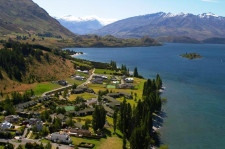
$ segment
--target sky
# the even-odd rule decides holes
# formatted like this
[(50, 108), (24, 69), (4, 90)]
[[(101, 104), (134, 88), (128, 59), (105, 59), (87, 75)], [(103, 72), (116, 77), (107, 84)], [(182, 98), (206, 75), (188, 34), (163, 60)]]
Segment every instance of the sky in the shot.
[(32, 0), (47, 11), (51, 16), (56, 17), (61, 17), (71, 15), (77, 17), (93, 16), (97, 16), (103, 18), (113, 19), (117, 19), (117, 20), (135, 16), (158, 12), (169, 12), (177, 14), (181, 12), (197, 14), (206, 13), (210, 12), (220, 16), (225, 16), (225, 0)]

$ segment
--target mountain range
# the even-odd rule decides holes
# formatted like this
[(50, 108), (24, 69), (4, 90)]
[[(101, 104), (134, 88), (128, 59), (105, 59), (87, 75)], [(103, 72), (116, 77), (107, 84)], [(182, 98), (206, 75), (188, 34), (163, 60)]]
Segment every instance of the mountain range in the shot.
[(204, 13), (199, 15), (189, 14), (191, 13), (186, 14), (182, 13), (178, 14), (160, 12), (158, 13), (150, 14), (146, 15), (133, 17), (121, 20), (108, 25), (96, 31), (91, 33), (103, 36), (109, 34), (121, 38), (140, 38), (144, 36), (149, 36), (155, 38), (159, 38), (169, 40), (169, 39), (181, 37), (190, 40), (204, 40), (210, 38), (225, 38), (225, 17), (220, 16), (210, 13)]
[(56, 18), (61, 24), (62, 25), (68, 29), (72, 32), (76, 34), (78, 34), (82, 35), (87, 34), (91, 32), (99, 29), (103, 27), (104, 26), (116, 21), (115, 19), (106, 19), (95, 16), (77, 17), (75, 17), (71, 15), (67, 16), (65, 16), (60, 18)]

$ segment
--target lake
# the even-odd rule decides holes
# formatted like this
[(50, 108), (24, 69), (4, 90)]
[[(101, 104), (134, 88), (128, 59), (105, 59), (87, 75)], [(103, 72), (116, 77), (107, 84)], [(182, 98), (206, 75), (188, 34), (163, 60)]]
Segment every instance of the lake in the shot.
[[(195, 44), (165, 44), (164, 46), (154, 47), (115, 48), (70, 48), (78, 52), (82, 51), (86, 54), (77, 57), (84, 59), (103, 62), (109, 62), (112, 60), (116, 61), (118, 65), (125, 64), (132, 70), (137, 66), (140, 74), (147, 78), (154, 78), (158, 72), (159, 73), (166, 88), (162, 96), (163, 97), (167, 97), (167, 103), (163, 105), (163, 110), (166, 114), (161, 130), (160, 128), (162, 143), (168, 144), (170, 149), (203, 149), (210, 148), (225, 149), (225, 45)], [(187, 52), (195, 52), (204, 57), (200, 59), (191, 60), (180, 57), (181, 54), (185, 54)]]

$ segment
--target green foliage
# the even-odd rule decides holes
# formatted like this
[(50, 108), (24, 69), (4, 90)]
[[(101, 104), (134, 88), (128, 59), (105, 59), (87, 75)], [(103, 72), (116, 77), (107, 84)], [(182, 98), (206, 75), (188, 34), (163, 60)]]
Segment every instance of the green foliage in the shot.
[(134, 69), (134, 73), (133, 76), (135, 77), (139, 77), (138, 71), (136, 66)]
[(22, 145), (20, 145), (16, 148), (19, 149), (23, 149)]
[(197, 53), (188, 53), (180, 55), (185, 58), (192, 59), (190, 60), (194, 59), (201, 58), (203, 57), (201, 56)]
[(44, 137), (45, 136), (47, 136), (50, 132), (48, 127), (44, 126), (43, 125), (42, 131), (41, 129), (40, 135)]
[(14, 136), (13, 137), (12, 133), (8, 132), (0, 132), (0, 138), (3, 139), (12, 139)]
[(22, 75), (25, 74), (26, 70), (26, 66), (29, 61), (27, 60), (29, 57), (33, 57), (37, 59), (39, 61), (41, 61), (41, 56), (43, 55), (42, 51), (38, 49), (34, 49), (34, 48), (32, 45), (15, 42), (11, 40), (10, 40), (4, 44), (4, 48), (0, 50), (0, 67), (6, 72), (10, 79), (16, 78), (18, 81), (22, 81)]
[(14, 149), (14, 148), (13, 144), (9, 143), (5, 143), (7, 144), (4, 146), (4, 149)]
[(161, 145), (159, 149), (169, 149), (168, 145)]
[(149, 146), (149, 140), (150, 140), (149, 136), (145, 130), (144, 128), (140, 127), (134, 129), (130, 138), (130, 143), (131, 149), (147, 149)]
[(3, 78), (3, 76), (1, 70), (0, 71), (0, 80), (4, 79)]
[(113, 122), (114, 134), (116, 131), (117, 123), (117, 119), (118, 111), (119, 110), (115, 109), (113, 115)]
[(124, 132), (123, 137), (123, 149), (126, 149), (126, 143), (127, 145), (126, 140), (126, 134)]
[(106, 116), (106, 112), (103, 106), (99, 105), (96, 105), (95, 108), (94, 112), (92, 116), (93, 117), (92, 122), (92, 126), (95, 131), (99, 130), (98, 129), (102, 130), (105, 124)]
[(49, 122), (53, 121), (52, 120), (51, 116), (50, 115), (49, 111), (46, 110), (42, 112), (40, 116), (41, 120), (44, 122), (48, 121)]
[(40, 145), (36, 143), (26, 143), (25, 145), (25, 149), (44, 149), (42, 142)]
[(53, 121), (53, 123), (50, 127), (49, 129), (51, 133), (54, 132), (56, 132), (60, 130), (62, 126), (62, 122), (59, 118), (55, 118)]
[(112, 70), (117, 70), (117, 65), (115, 61), (111, 61), (110, 64), (110, 65), (112, 68)]
[(56, 113), (59, 114), (65, 114), (66, 112), (65, 108), (63, 107), (60, 108), (60, 107), (56, 109)]
[(74, 125), (74, 120), (73, 122), (72, 117), (71, 117), (66, 121), (66, 125), (70, 127), (73, 127)]
[(45, 147), (45, 149), (52, 149), (52, 146), (49, 141)]
[(157, 74), (156, 81), (156, 86), (157, 90), (161, 89), (162, 87), (162, 81), (160, 76), (158, 75), (160, 74)]
[(77, 84), (75, 82), (72, 87), (72, 89), (76, 89), (77, 88)]

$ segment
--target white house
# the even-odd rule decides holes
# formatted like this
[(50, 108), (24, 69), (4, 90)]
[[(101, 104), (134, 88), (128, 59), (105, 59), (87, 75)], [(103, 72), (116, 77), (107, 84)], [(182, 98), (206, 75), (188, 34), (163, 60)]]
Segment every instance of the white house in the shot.
[(128, 83), (133, 83), (134, 81), (134, 79), (132, 78), (125, 78), (125, 82)]
[(1, 124), (1, 128), (4, 129), (10, 129), (13, 125), (7, 121), (5, 121)]

